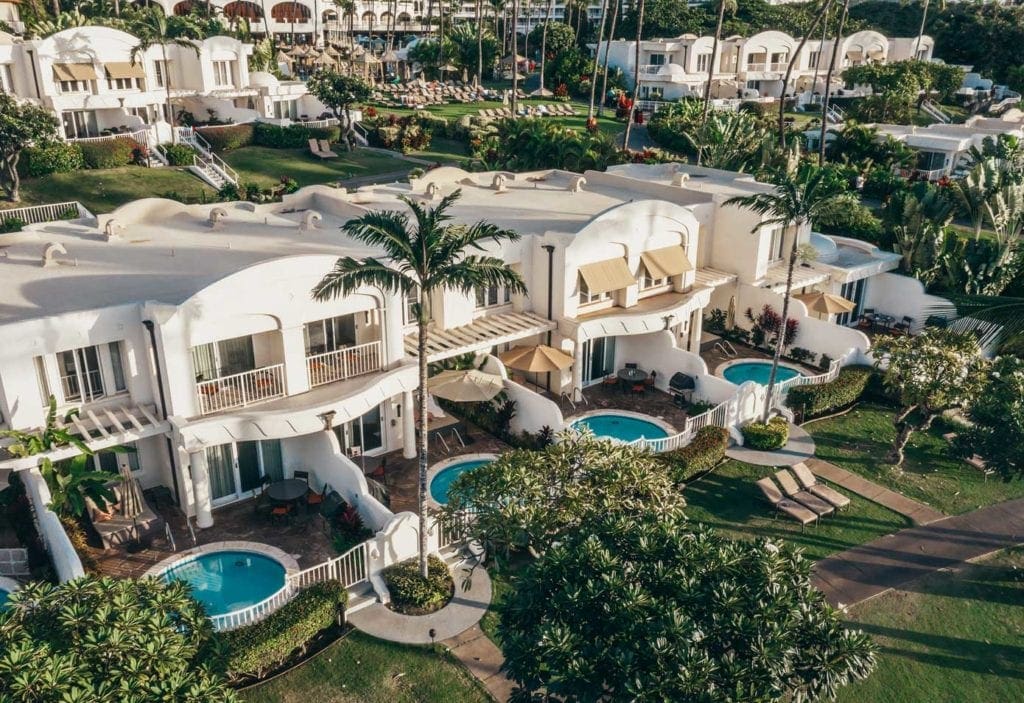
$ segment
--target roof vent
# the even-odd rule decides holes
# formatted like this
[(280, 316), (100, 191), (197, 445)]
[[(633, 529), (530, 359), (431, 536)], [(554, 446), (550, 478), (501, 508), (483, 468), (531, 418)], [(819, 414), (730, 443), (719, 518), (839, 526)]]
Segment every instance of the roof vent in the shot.
[(54, 257), (58, 254), (66, 255), (67, 253), (66, 248), (60, 243), (54, 242), (48, 244), (44, 250), (41, 263), (43, 267), (52, 267), (58, 265), (58, 263)]
[(682, 187), (686, 184), (690, 177), (687, 173), (676, 172), (673, 176), (672, 183), (673, 186)]
[(432, 200), (436, 199), (440, 194), (440, 188), (436, 182), (431, 182), (427, 184), (425, 191), (427, 199)]
[(215, 207), (210, 210), (208, 221), (209, 225), (213, 228), (217, 227), (219, 223), (227, 217), (227, 210), (221, 207)]
[(491, 186), (498, 192), (501, 193), (506, 191), (506, 177), (502, 174), (498, 173), (493, 177)]
[(118, 240), (120, 239), (119, 231), (124, 229), (123, 225), (114, 219), (110, 219), (105, 225), (104, 230), (105, 238), (107, 242)]
[(574, 193), (581, 192), (586, 184), (586, 179), (582, 176), (575, 176), (570, 182), (569, 188), (569, 192)]
[(300, 226), (300, 231), (308, 231), (318, 229), (318, 224), (323, 221), (320, 213), (314, 210), (308, 210), (303, 213)]

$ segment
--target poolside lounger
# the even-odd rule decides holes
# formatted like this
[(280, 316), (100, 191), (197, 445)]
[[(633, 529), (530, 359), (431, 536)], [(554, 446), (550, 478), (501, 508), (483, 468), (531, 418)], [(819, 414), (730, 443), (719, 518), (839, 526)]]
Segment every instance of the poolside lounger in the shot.
[(802, 527), (808, 524), (817, 522), (819, 516), (802, 505), (785, 497), (769, 476), (755, 482), (766, 499), (776, 510), (801, 523)]
[(800, 503), (821, 516), (827, 516), (835, 511), (835, 507), (827, 501), (806, 490), (802, 490), (793, 477), (786, 469), (776, 472), (775, 477), (786, 496)]
[(840, 510), (850, 504), (850, 499), (841, 493), (818, 481), (810, 469), (803, 463), (799, 463), (790, 468), (803, 488), (831, 504)]
[(318, 141), (315, 139), (309, 139), (308, 142), (310, 153), (322, 159), (330, 157), (324, 154), (320, 148)]
[(332, 158), (336, 158), (338, 155), (331, 150), (329, 140), (319, 140), (320, 151), (325, 157)]

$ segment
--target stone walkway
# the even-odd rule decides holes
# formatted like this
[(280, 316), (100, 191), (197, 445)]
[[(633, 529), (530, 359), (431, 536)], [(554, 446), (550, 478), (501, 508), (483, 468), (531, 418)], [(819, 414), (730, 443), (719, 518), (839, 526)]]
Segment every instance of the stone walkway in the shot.
[(945, 518), (945, 514), (927, 505), (909, 498), (901, 494), (881, 486), (843, 468), (816, 458), (809, 458), (805, 463), (815, 475), (883, 506), (908, 518), (916, 525), (926, 525)]
[(814, 567), (813, 583), (835, 607), (852, 606), (896, 588), (934, 571), (958, 566), (1002, 549), (1024, 543), (1024, 497), (986, 507), (962, 515), (944, 518), (926, 525), (908, 528), (821, 560)]
[(786, 445), (778, 450), (770, 451), (757, 450), (738, 445), (733, 445), (727, 449), (726, 455), (732, 459), (755, 465), (776, 467), (787, 466), (792, 466), (798, 463), (805, 462), (815, 454), (815, 443), (812, 437), (798, 425), (790, 424), (789, 429), (789, 439)]
[(501, 651), (484, 633), (478, 625), (474, 626), (457, 636), (446, 640), (442, 644), (446, 645), (454, 656), (480, 681), (495, 700), (504, 703), (509, 700), (515, 686), (501, 670), (504, 663), (504, 658)]

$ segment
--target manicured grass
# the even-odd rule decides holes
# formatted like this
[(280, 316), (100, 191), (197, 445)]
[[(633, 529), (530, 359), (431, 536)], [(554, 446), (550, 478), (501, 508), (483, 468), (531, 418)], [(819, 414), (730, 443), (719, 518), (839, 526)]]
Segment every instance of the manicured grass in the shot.
[(215, 199), (215, 192), (195, 176), (183, 169), (165, 167), (159, 168), (147, 168), (136, 165), (106, 170), (90, 170), (62, 173), (22, 181), (22, 202), (16, 206), (24, 206), (78, 200), (94, 213), (107, 213), (132, 200), (149, 197), (170, 197), (188, 202), (207, 202)]
[(414, 164), (375, 151), (359, 150), (347, 154), (336, 144), (334, 150), (340, 157), (333, 159), (320, 159), (312, 155), (305, 149), (276, 149), (254, 146), (239, 149), (221, 154), (222, 158), (239, 173), (241, 183), (256, 182), (262, 187), (269, 187), (279, 182), (284, 175), (296, 180), (300, 186), (328, 183), (346, 179), (410, 170)]
[(241, 699), (250, 703), (444, 703), (451, 701), (470, 703), (486, 703), (490, 699), (480, 686), (462, 666), (437, 650), (426, 647), (413, 647), (378, 640), (358, 632), (353, 632), (305, 665), (264, 685), (243, 693)]
[(780, 514), (777, 519), (755, 483), (757, 479), (774, 474), (775, 469), (750, 465), (736, 461), (728, 461), (708, 475), (686, 486), (684, 496), (687, 502), (686, 513), (691, 520), (712, 526), (735, 538), (751, 538), (766, 537), (781, 538), (804, 549), (806, 558), (817, 560), (835, 552), (842, 551), (910, 526), (910, 522), (901, 516), (881, 506), (851, 494), (852, 503), (842, 512), (821, 520), (817, 527), (810, 525), (802, 530), (800, 525)]
[(842, 703), (929, 703), (946, 702), (999, 703), (1024, 700), (1024, 648), (1020, 634), (1024, 629), (1024, 550), (1015, 548), (955, 573), (940, 571), (905, 587), (867, 602), (851, 610), (850, 620), (873, 637), (880, 649), (879, 667), (868, 679), (843, 689), (837, 699)]
[(429, 147), (425, 150), (409, 152), (410, 156), (444, 164), (450, 163), (461, 165), (470, 155), (467, 145), (457, 140), (434, 136)]
[(1005, 483), (993, 476), (986, 481), (980, 472), (952, 456), (948, 443), (940, 436), (949, 430), (943, 422), (937, 420), (928, 433), (914, 433), (907, 448), (903, 472), (897, 471), (883, 461), (895, 436), (892, 409), (876, 405), (863, 404), (843, 416), (808, 424), (806, 428), (815, 439), (818, 457), (950, 514), (958, 514), (1008, 499), (1024, 496), (1024, 481)]

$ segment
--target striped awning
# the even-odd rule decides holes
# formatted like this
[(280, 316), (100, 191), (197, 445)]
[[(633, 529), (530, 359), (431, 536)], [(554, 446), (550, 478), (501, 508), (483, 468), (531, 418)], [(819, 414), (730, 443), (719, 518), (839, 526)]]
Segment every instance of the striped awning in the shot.
[(628, 287), (636, 284), (636, 278), (629, 269), (627, 261), (620, 257), (579, 266), (579, 272), (586, 284), (589, 294), (601, 294)]
[(93, 66), (91, 63), (55, 63), (53, 66), (53, 72), (55, 80), (60, 81), (88, 81), (97, 79), (97, 75)]
[(145, 73), (144, 68), (141, 63), (121, 62), (109, 62), (104, 64), (104, 69), (109, 80), (110, 79), (145, 78)]
[[(534, 336), (555, 329), (556, 323), (532, 313), (507, 313), (484, 316), (467, 325), (446, 329), (432, 329), (428, 331), (427, 346), (427, 356), (429, 361), (434, 362), (468, 353), (484, 351), (496, 345), (508, 343)], [(411, 356), (417, 356), (417, 333), (406, 335), (404, 342), (406, 353)]]
[(657, 279), (662, 279), (681, 274), (693, 270), (684, 250), (681, 246), (671, 246), (654, 250), (646, 251), (641, 254), (641, 259), (651, 277)]

